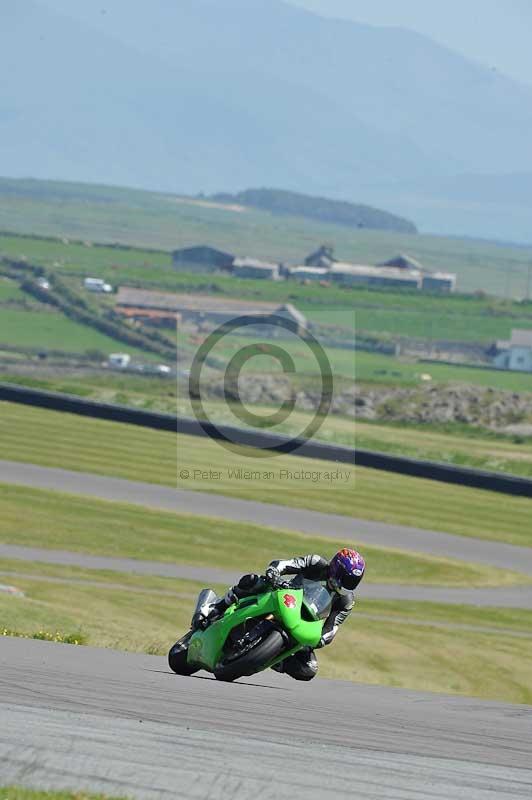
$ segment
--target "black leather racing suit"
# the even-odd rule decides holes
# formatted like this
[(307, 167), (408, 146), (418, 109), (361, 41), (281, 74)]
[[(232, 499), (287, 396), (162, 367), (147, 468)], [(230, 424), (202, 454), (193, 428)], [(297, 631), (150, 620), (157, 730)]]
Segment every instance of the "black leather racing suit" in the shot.
[[(272, 561), (269, 566), (277, 569), (281, 575), (301, 575), (309, 580), (326, 582), (328, 577), (329, 561), (315, 553), (290, 559)], [(347, 618), (353, 609), (355, 602), (354, 591), (344, 596), (331, 591), (332, 601), (331, 611), (323, 626), (322, 636), (318, 647), (326, 646), (332, 642), (340, 626)], [(318, 669), (318, 662), (313, 649), (305, 648), (274, 667), (277, 671), (286, 673), (297, 680), (309, 681), (316, 676)], [(238, 583), (228, 591), (224, 599), (226, 607), (242, 598), (269, 588), (267, 583), (259, 576), (254, 574), (249, 574), (242, 577)]]

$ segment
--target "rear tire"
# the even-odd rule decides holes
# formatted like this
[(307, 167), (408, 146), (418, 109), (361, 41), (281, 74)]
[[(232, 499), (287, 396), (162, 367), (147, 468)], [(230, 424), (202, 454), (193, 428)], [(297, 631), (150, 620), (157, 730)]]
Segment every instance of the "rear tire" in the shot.
[(194, 667), (188, 664), (187, 660), (188, 650), (188, 640), (191, 636), (187, 634), (187, 635), (174, 644), (168, 654), (168, 662), (170, 667), (177, 675), (189, 676), (198, 671), (199, 667)]
[(279, 631), (273, 630), (268, 636), (240, 658), (226, 663), (222, 662), (215, 670), (215, 678), (222, 681), (231, 682), (241, 677), (250, 676), (262, 670), (265, 665), (281, 654), (286, 647), (284, 639)]

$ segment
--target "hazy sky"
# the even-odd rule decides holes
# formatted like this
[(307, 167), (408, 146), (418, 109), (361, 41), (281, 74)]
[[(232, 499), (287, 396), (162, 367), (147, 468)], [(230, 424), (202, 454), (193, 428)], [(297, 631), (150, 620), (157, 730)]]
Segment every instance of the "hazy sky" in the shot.
[(476, 60), (500, 70), (523, 82), (532, 83), (532, 0), (288, 0), (292, 3), (324, 15), (348, 18), (371, 24), (397, 26), (413, 29), (455, 49)]

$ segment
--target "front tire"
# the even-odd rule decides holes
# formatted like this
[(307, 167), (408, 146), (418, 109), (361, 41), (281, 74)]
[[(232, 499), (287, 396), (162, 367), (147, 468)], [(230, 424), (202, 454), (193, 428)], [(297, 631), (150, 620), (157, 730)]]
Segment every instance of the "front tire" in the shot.
[(187, 634), (186, 636), (176, 642), (170, 650), (168, 654), (168, 663), (173, 672), (179, 675), (189, 676), (197, 672), (199, 668), (191, 666), (187, 661), (188, 649), (188, 641), (191, 634)]
[(217, 666), (214, 673), (217, 680), (231, 682), (241, 677), (250, 676), (262, 670), (265, 665), (280, 655), (286, 647), (284, 639), (281, 633), (274, 629), (269, 635), (249, 651), (237, 659), (227, 662), (223, 662)]

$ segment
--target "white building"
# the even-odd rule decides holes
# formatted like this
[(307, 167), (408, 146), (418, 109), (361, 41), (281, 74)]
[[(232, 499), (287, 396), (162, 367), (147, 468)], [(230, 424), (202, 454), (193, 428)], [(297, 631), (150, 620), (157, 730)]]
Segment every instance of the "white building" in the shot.
[(346, 285), (365, 284), (370, 286), (397, 287), (420, 289), (422, 282), (422, 273), (417, 270), (413, 270), (381, 266), (352, 264), (340, 262), (335, 262), (328, 273), (331, 280)]
[(263, 262), (257, 259), (245, 257), (243, 258), (236, 258), (233, 262), (233, 273), (235, 277), (256, 279), (275, 280), (280, 280), (280, 272), (278, 264)]
[(327, 280), (329, 276), (329, 269), (324, 267), (318, 267), (302, 265), (302, 266), (291, 267), (288, 271), (289, 277), (298, 280)]
[(496, 341), (496, 354), (494, 358), (494, 365), (500, 368), (524, 372), (532, 372), (532, 330), (518, 330), (512, 330), (511, 339), (508, 341)]

